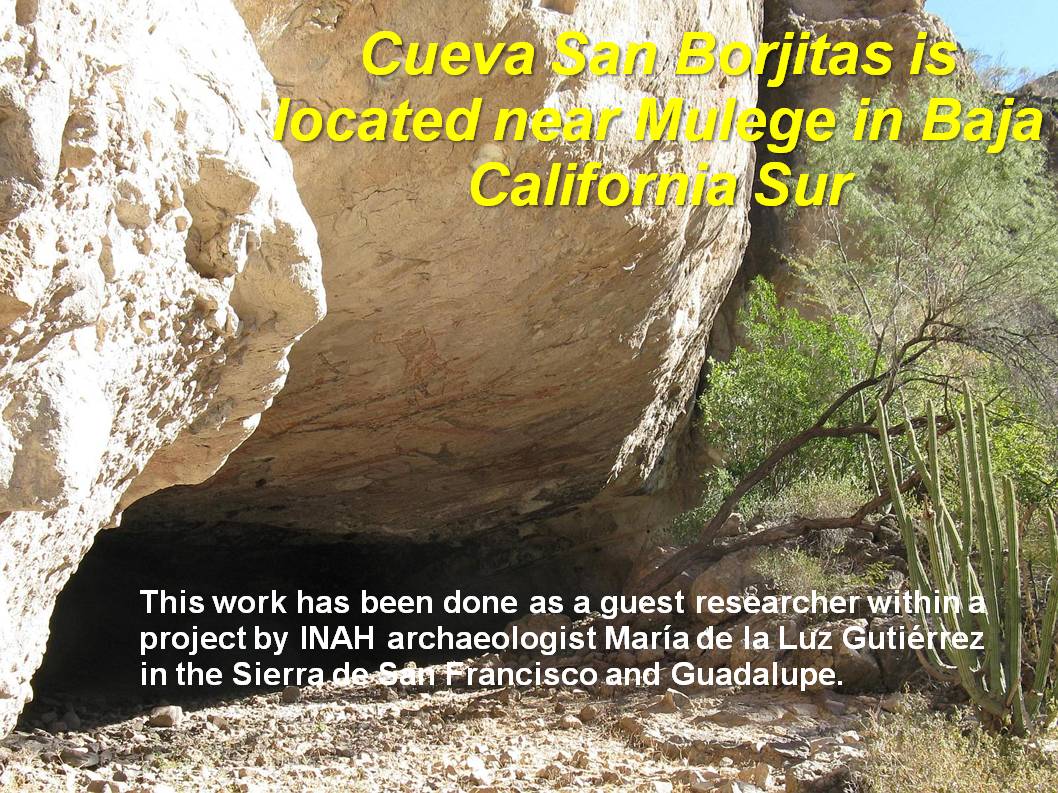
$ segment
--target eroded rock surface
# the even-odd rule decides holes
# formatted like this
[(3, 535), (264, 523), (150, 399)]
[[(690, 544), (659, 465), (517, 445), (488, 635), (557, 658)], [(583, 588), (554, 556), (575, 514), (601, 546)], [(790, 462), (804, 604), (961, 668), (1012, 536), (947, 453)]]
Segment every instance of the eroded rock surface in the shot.
[(1054, 99), (1058, 98), (1058, 70), (1037, 78), (1019, 89), (1019, 93), (1025, 95), (1042, 97), (1050, 99)]
[(51, 605), (101, 527), (116, 522), (123, 504), (161, 487), (205, 479), (246, 438), (285, 379), (287, 349), (323, 313), (316, 234), (298, 198), (286, 154), (268, 139), (276, 93), (236, 12), (224, 1), (182, 3), (98, 0), (20, 0), (0, 7), (0, 512), (0, 731), (6, 733), (29, 693), (29, 680), (45, 649)]
[[(754, 153), (747, 143), (645, 145), (632, 140), (630, 112), (605, 144), (509, 143), (483, 150), (479, 143), (288, 144), (302, 196), (320, 231), (329, 315), (293, 352), (290, 382), (249, 442), (210, 483), (191, 492), (171, 491), (153, 502), (150, 516), (260, 524), (397, 539), (464, 536), (497, 526), (533, 521), (590, 501), (608, 484), (620, 496), (651, 489), (675, 429), (685, 427), (713, 315), (740, 263), (748, 231), (745, 199), (734, 209), (651, 207), (621, 213), (603, 208), (480, 208), (467, 194), (475, 162), (499, 156), (515, 171), (545, 171), (551, 162), (602, 160), (605, 171), (695, 171), (701, 161), (751, 180)], [(687, 97), (707, 108), (731, 96), (750, 106), (757, 96), (753, 79), (675, 77), (672, 63), (685, 30), (712, 30), (722, 41), (758, 39), (761, 20), (756, 0), (707, 4), (686, 0), (523, 2), (519, 0), (446, 0), (428, 3), (267, 2), (242, 0), (241, 9), (282, 94), (322, 107), (435, 106), (445, 111), (483, 95), (487, 120), (501, 107), (635, 107), (644, 95)], [(359, 61), (363, 40), (380, 28), (396, 30), (406, 41), (531, 41), (538, 49), (534, 77), (491, 76), (370, 78)], [(593, 41), (653, 40), (664, 57), (653, 77), (559, 78), (548, 67), (557, 33), (581, 29)], [(598, 522), (583, 521), (584, 536), (597, 532)]]
[[(759, 97), (760, 105), (772, 111), (784, 107), (802, 108), (837, 107), (845, 91), (854, 91), (863, 96), (872, 96), (882, 90), (906, 83), (908, 66), (919, 35), (924, 32), (930, 41), (955, 40), (955, 35), (941, 18), (927, 11), (925, 0), (765, 0), (764, 39), (770, 41), (782, 40), (785, 34), (808, 32), (814, 40), (825, 35), (831, 43), (852, 42), (863, 48), (875, 40), (892, 43), (893, 72), (886, 76), (790, 77), (780, 86), (768, 87), (769, 75), (764, 78)], [(748, 285), (755, 276), (762, 275), (770, 280), (784, 298), (796, 299), (801, 288), (789, 271), (783, 257), (790, 253), (791, 243), (804, 232), (803, 217), (790, 217), (785, 208), (769, 208), (754, 204), (751, 214), (752, 235), (743, 266), (716, 320), (710, 343), (712, 355), (725, 360), (742, 338), (736, 319)], [(798, 173), (799, 151), (784, 156), (764, 151), (757, 156), (760, 161), (787, 160)], [(961, 68), (969, 66), (960, 53)]]
[(943, 20), (927, 11), (925, 0), (767, 0), (766, 36), (778, 39), (787, 31), (810, 31), (815, 39), (824, 35), (832, 42), (852, 42), (864, 47), (873, 41), (886, 41), (894, 47), (891, 56), (894, 66), (889, 74), (876, 77), (862, 75), (855, 78), (807, 76), (793, 79), (774, 91), (774, 101), (787, 106), (834, 106), (840, 99), (844, 90), (855, 90), (866, 96), (888, 87), (906, 83), (913, 50), (920, 34), (925, 34), (930, 41), (955, 40), (955, 36)]

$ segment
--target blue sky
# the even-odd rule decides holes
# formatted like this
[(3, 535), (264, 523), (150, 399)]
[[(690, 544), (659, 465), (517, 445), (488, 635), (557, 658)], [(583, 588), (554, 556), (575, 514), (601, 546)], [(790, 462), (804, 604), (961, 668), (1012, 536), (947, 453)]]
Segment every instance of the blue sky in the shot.
[(1008, 0), (1002, 4), (991, 0), (927, 0), (926, 10), (941, 16), (952, 27), (961, 43), (967, 48), (980, 50), (994, 58), (1001, 58), (1005, 65), (1011, 67), (1026, 67), (1032, 71), (1043, 74), (1058, 70), (1058, 47), (1054, 41), (1058, 30), (1058, 0)]

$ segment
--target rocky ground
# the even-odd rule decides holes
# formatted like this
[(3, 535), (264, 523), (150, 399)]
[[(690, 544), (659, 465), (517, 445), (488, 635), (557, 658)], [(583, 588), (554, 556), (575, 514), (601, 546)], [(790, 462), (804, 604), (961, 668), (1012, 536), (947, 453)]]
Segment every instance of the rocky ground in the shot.
[(160, 708), (120, 719), (68, 702), (38, 702), (37, 714), (0, 744), (0, 788), (18, 791), (318, 791), (540, 791), (545, 790), (722, 791), (726, 793), (828, 789), (841, 782), (863, 753), (860, 729), (873, 710), (893, 707), (893, 699), (753, 690), (715, 689), (692, 693), (645, 691), (594, 693), (576, 690), (464, 690), (388, 687), (373, 683), (361, 686), (291, 689), (199, 706)]
[[(383, 685), (378, 675), (359, 685), (328, 685), (255, 694), (225, 701), (132, 708), (44, 696), (24, 716), (19, 730), (0, 743), (0, 787), (5, 789), (162, 793), (166, 791), (540, 791), (544, 790), (719, 791), (726, 793), (841, 790), (864, 753), (862, 731), (874, 712), (899, 708), (901, 694), (862, 693), (898, 690), (917, 663), (906, 653), (750, 650), (738, 644), (731, 651), (673, 650), (580, 654), (555, 660), (558, 666), (660, 667), (660, 685), (648, 688), (518, 689)], [(672, 689), (671, 663), (689, 661), (702, 668), (780, 663), (806, 667), (834, 666), (845, 694), (824, 690), (803, 694), (792, 690), (715, 688)], [(732, 539), (740, 547), (677, 584), (697, 593), (729, 595), (763, 583), (756, 569), (760, 551), (742, 528)], [(861, 562), (888, 554), (885, 542), (842, 536), (842, 547)], [(523, 629), (559, 631), (568, 617), (534, 617), (519, 621)], [(530, 664), (534, 658), (490, 656), (467, 662), (478, 667)], [(662, 548), (645, 556), (639, 576), (655, 567), (676, 549)], [(796, 626), (810, 633), (835, 632), (843, 624), (819, 622)], [(766, 632), (775, 630), (774, 618), (753, 617), (746, 624)], [(717, 621), (709, 615), (687, 614), (688, 627)], [(727, 624), (740, 636), (742, 621), (734, 617)], [(870, 618), (880, 626), (894, 618), (883, 615)]]

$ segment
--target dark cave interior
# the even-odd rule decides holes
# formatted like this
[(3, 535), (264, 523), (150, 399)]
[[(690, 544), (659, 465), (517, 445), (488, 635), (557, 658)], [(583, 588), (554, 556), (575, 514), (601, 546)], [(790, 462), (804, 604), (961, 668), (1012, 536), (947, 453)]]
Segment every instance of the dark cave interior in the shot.
[[(151, 652), (152, 664), (169, 668), (183, 659), (225, 670), (225, 679), (234, 663), (242, 661), (270, 666), (318, 666), (328, 670), (346, 662), (372, 670), (383, 661), (433, 663), (465, 657), (466, 653), (401, 654), (384, 648), (387, 631), (425, 630), (440, 624), (451, 630), (501, 630), (513, 617), (503, 615), (446, 615), (439, 612), (442, 598), (458, 589), (465, 594), (492, 595), (568, 594), (550, 577), (555, 565), (539, 564), (512, 568), (496, 564), (496, 557), (481, 553), (482, 543), (432, 544), (386, 544), (328, 540), (321, 542), (273, 527), (225, 527), (212, 538), (198, 526), (185, 534), (132, 524), (98, 534), (96, 541), (56, 602), (45, 658), (33, 681), (34, 699), (23, 715), (23, 726), (31, 726), (40, 714), (72, 701), (90, 702), (115, 721), (159, 703), (186, 704), (250, 694), (261, 687), (177, 687), (170, 674), (168, 686), (141, 686), (140, 631), (234, 631), (241, 626), (290, 631), (288, 647), (279, 659), (269, 651), (203, 651), (189, 660), (185, 653)], [(205, 613), (148, 614), (142, 590), (164, 590), (169, 594), (202, 595), (208, 605), (213, 595), (267, 595), (273, 590), (286, 595), (287, 615), (218, 615), (207, 605)], [(375, 651), (302, 651), (298, 647), (301, 625), (353, 626), (375, 627)], [(361, 589), (376, 595), (432, 595), (436, 604), (433, 615), (364, 616), (359, 612)], [(351, 613), (331, 616), (297, 614), (297, 591), (312, 595), (348, 595)]]

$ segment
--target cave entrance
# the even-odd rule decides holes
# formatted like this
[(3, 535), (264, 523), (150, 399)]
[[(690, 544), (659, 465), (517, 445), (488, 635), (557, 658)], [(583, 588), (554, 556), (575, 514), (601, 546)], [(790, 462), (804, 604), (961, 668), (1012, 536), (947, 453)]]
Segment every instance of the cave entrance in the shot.
[[(201, 666), (217, 666), (228, 671), (238, 660), (275, 666), (318, 666), (328, 670), (347, 661), (356, 667), (376, 668), (382, 661), (436, 663), (467, 655), (439, 653), (411, 656), (387, 652), (384, 639), (389, 630), (426, 630), (440, 623), (453, 630), (499, 630), (513, 618), (493, 615), (455, 617), (411, 614), (363, 617), (358, 609), (361, 589), (379, 595), (434, 595), (435, 603), (454, 590), (482, 595), (546, 593), (548, 583), (537, 574), (524, 576), (483, 566), (472, 545), (418, 544), (385, 544), (322, 539), (271, 527), (251, 526), (189, 527), (186, 532), (135, 525), (101, 533), (60, 596), (53, 613), (45, 658), (33, 681), (34, 699), (23, 715), (23, 728), (49, 726), (75, 703), (90, 720), (104, 723), (121, 720), (160, 703), (189, 704), (254, 693), (251, 687), (179, 687), (172, 685), (141, 686), (140, 631), (229, 630), (258, 625), (265, 629), (291, 631), (288, 647), (280, 659), (270, 652), (202, 652), (192, 660)], [(146, 614), (144, 589), (209, 598), (213, 595), (267, 595), (273, 590), (287, 594), (287, 616), (216, 616), (211, 609), (199, 614)], [(353, 626), (371, 624), (375, 630), (375, 651), (302, 651), (296, 647), (302, 624)], [(314, 595), (348, 595), (351, 607), (349, 615), (309, 616), (297, 614), (296, 591)], [(170, 667), (186, 656), (153, 655), (158, 665)]]

